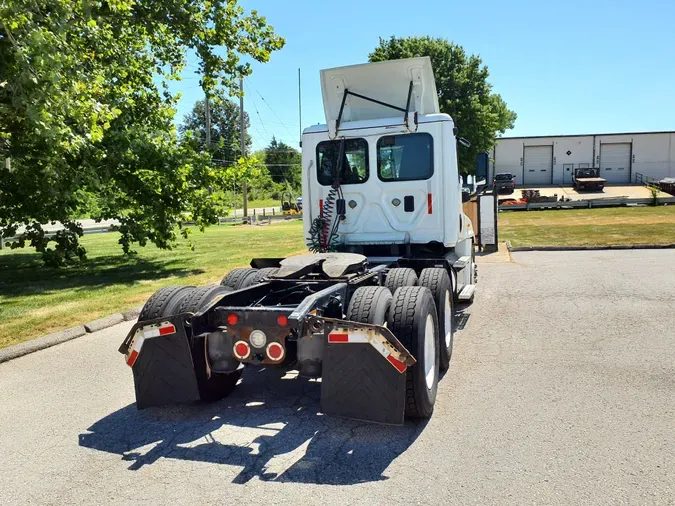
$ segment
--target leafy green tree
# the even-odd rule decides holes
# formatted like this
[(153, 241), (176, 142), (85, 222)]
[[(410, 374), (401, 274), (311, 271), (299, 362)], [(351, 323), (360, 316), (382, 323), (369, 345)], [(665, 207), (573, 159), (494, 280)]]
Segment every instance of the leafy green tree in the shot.
[(299, 151), (273, 137), (270, 143), (264, 150), (264, 159), (270, 174), (274, 182), (280, 184), (286, 184), (295, 189), (300, 189), (302, 180), (301, 177), (301, 155)]
[[(176, 238), (176, 224), (188, 218), (201, 227), (214, 222), (219, 210), (218, 199), (207, 190), (221, 183), (222, 173), (214, 169), (207, 154), (196, 151), (189, 133), (185, 143), (179, 139), (173, 121), (178, 98), (169, 91), (167, 81), (177, 79), (186, 65), (186, 54), (196, 54), (202, 88), (213, 95), (218, 87), (231, 96), (238, 94), (238, 77), (251, 74), (250, 64), (242, 62), (242, 57), (265, 63), (285, 43), (256, 11), (247, 14), (234, 0), (228, 2), (204, 0), (114, 0), (85, 2), (69, 0), (4, 0), (0, 5), (0, 233), (11, 238), (22, 224), (27, 227), (24, 239), (11, 245), (20, 248), (29, 243), (44, 255), (45, 260), (56, 265), (86, 255), (78, 240), (82, 231), (72, 218), (80, 206), (83, 193), (96, 195), (98, 212), (92, 218), (120, 220), (121, 245), (126, 253), (134, 242), (144, 246), (149, 240), (161, 248), (170, 248)], [(42, 225), (54, 220), (62, 221), (66, 229), (52, 238), (46, 238)]]
[(471, 141), (471, 148), (458, 148), (459, 167), (462, 174), (470, 174), (475, 172), (475, 161), (477, 153), (488, 152), (493, 146), (496, 135), (514, 127), (517, 114), (507, 108), (501, 96), (492, 92), (492, 85), (487, 81), (489, 74), (487, 67), (483, 65), (480, 57), (476, 55), (468, 55), (462, 47), (442, 38), (425, 37), (417, 37), (380, 39), (379, 45), (369, 56), (369, 61), (373, 62), (423, 56), (430, 57), (433, 67), (441, 112), (448, 113), (453, 119), (460, 135)]
[(235, 186), (239, 186), (245, 179), (251, 188), (265, 188), (271, 185), (270, 175), (263, 161), (255, 156), (244, 158), (239, 158), (237, 162), (225, 168), (223, 175), (226, 189)]
[[(222, 96), (222, 94), (218, 94), (213, 98), (209, 100), (211, 131), (211, 145), (209, 150), (213, 159), (230, 163), (237, 161), (241, 157), (240, 122), (240, 109), (238, 104)], [(205, 100), (199, 100), (194, 105), (192, 110), (185, 116), (178, 132), (185, 136), (190, 132), (195, 145), (195, 149), (202, 150), (207, 150), (206, 141), (206, 123)], [(248, 113), (244, 112), (245, 130), (250, 126)], [(250, 151), (251, 137), (246, 133), (247, 152)]]

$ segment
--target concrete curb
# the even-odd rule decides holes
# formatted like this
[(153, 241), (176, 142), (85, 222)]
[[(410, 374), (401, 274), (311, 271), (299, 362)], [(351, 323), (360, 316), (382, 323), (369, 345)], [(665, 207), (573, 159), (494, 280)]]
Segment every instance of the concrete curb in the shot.
[(106, 328), (125, 321), (123, 315), (119, 313), (116, 313), (103, 318), (88, 322), (84, 324), (84, 328), (88, 333), (92, 333)]
[(140, 314), (141, 310), (143, 306), (140, 306), (136, 307), (121, 313), (124, 320), (124, 321), (128, 321), (137, 319)]
[(545, 251), (585, 251), (608, 250), (619, 250), (654, 249), (671, 249), (675, 248), (675, 244), (660, 245), (656, 244), (630, 245), (618, 245), (596, 246), (537, 246), (513, 247), (509, 240), (506, 243), (509, 252)]
[(84, 326), (81, 325), (76, 327), (70, 328), (65, 330), (40, 337), (36, 339), (5, 348), (0, 350), (0, 363), (8, 361), (37, 351), (83, 336), (87, 333)]
[(122, 313), (118, 313), (74, 327), (11, 346), (0, 350), (0, 363), (4, 362), (38, 351), (45, 349), (70, 340), (116, 325), (125, 321), (135, 320), (138, 316), (143, 306), (138, 306)]

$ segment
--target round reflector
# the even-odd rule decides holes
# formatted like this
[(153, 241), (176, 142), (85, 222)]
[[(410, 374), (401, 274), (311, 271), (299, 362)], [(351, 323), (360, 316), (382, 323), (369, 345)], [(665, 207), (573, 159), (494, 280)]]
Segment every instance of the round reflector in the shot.
[(282, 326), (286, 326), (288, 323), (288, 317), (285, 315), (279, 315), (277, 319), (277, 321), (278, 325)]
[(249, 356), (250, 352), (250, 347), (246, 342), (242, 341), (238, 341), (234, 346), (234, 355), (239, 359), (245, 359)]
[(250, 335), (249, 338), (250, 343), (256, 348), (264, 348), (266, 341), (266, 336), (264, 332), (260, 330), (253, 330)]
[(238, 316), (236, 314), (232, 313), (227, 316), (227, 323), (232, 326), (237, 324), (238, 320)]
[(276, 342), (272, 342), (267, 347), (267, 355), (271, 360), (278, 361), (282, 359), (284, 355), (284, 349), (281, 344)]

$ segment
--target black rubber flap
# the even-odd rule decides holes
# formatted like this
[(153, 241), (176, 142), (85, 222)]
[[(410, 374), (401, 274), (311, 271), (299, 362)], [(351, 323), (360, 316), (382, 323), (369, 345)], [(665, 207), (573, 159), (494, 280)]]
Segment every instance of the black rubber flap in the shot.
[(177, 332), (173, 334), (151, 338), (146, 338), (133, 368), (137, 407), (141, 409), (149, 407), (193, 402), (199, 400), (199, 393), (190, 349), (183, 325), (175, 323)]
[(326, 343), (322, 368), (321, 405), (324, 413), (331, 415), (384, 424), (401, 425), (404, 421), (406, 373), (401, 374), (369, 343)]

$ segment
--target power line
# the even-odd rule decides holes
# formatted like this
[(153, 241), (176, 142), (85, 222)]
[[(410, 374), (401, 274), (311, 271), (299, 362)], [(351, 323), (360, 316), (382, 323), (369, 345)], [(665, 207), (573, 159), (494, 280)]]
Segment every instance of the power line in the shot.
[[(267, 167), (281, 167), (300, 166), (303, 165), (298, 163), (294, 164), (272, 164), (262, 163), (259, 165), (263, 165)], [(214, 162), (233, 163), (231, 164), (237, 163), (237, 161), (230, 160), (216, 159), (212, 159), (213, 163)]]
[[(269, 134), (266, 129), (254, 99), (253, 98), (252, 93), (251, 95), (251, 99), (253, 103), (254, 108), (259, 119), (260, 119), (261, 125), (266, 136), (269, 138)], [(247, 83), (247, 84), (250, 90), (251, 87), (250, 82)]]
[(274, 115), (284, 127), (291, 137), (294, 137), (294, 134), (292, 134), (286, 125), (276, 113), (269, 104), (259, 91), (251, 84), (249, 79), (247, 77), (246, 79), (248, 82), (249, 86), (253, 87), (253, 88), (263, 101), (268, 107), (272, 112)]

